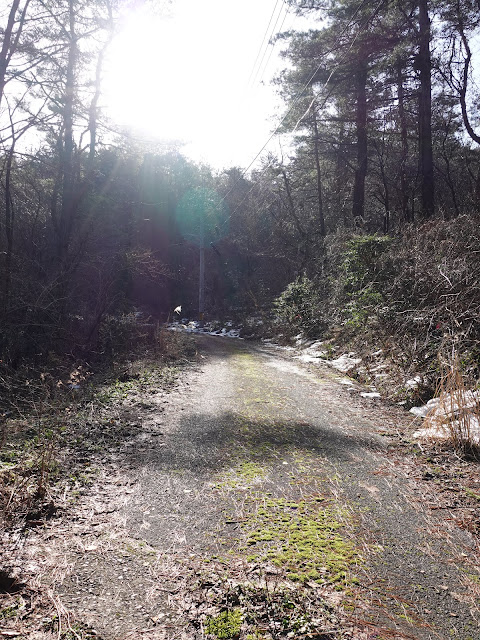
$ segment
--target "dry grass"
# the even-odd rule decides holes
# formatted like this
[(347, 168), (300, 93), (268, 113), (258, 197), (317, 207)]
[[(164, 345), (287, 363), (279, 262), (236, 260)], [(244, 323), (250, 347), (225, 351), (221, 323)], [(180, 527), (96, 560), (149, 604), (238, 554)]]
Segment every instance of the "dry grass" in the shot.
[(473, 456), (478, 459), (480, 452), (480, 391), (467, 388), (459, 359), (454, 348), (447, 359), (441, 360), (440, 364), (442, 372), (435, 399), (432, 403), (432, 407), (424, 422), (424, 427), (441, 436), (446, 437), (452, 444), (455, 450), (465, 455)]

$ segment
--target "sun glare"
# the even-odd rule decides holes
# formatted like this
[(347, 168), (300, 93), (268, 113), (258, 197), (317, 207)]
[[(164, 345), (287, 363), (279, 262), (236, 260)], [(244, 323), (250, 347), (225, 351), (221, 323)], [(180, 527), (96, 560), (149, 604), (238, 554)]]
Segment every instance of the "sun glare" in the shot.
[(182, 77), (187, 61), (182, 57), (174, 59), (175, 44), (164, 20), (141, 12), (130, 17), (111, 45), (105, 77), (105, 100), (109, 114), (118, 124), (136, 129), (152, 136), (166, 138), (185, 137), (184, 111), (181, 106), (186, 98), (186, 87)]
[(171, 15), (155, 15), (145, 4), (125, 16), (123, 26), (112, 43), (105, 71), (104, 100), (107, 112), (114, 121), (145, 137), (183, 143), (182, 151), (195, 160), (203, 160), (218, 167), (236, 164), (248, 164), (268, 135), (267, 116), (272, 115), (272, 92), (264, 86), (257, 86), (255, 91), (246, 91), (251, 66), (267, 20), (254, 1), (230, 2), (223, 0), (210, 0), (206, 3), (195, 0), (179, 0), (170, 6)]

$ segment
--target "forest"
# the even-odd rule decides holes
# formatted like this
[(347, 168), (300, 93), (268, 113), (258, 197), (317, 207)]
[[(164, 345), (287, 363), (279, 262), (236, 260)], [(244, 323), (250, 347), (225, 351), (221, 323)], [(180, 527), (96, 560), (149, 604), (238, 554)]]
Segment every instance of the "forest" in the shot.
[(104, 59), (117, 27), (121, 0), (12, 0), (1, 11), (0, 92), (1, 126), (0, 209), (0, 354), (3, 380), (24, 362), (43, 363), (59, 356), (92, 360), (109, 354), (141, 314), (153, 323), (171, 321), (173, 309), (180, 305), (186, 318), (198, 318), (199, 253), (204, 255), (206, 279), (206, 319), (243, 322), (245, 336), (280, 332), (285, 340), (299, 334), (382, 348), (405, 373), (420, 372), (432, 388), (439, 382), (439, 354), (459, 362), (465, 376), (475, 382), (479, 377), (480, 231), (480, 135), (478, 77), (474, 64), (478, 44), (480, 7), (479, 0), (289, 0), (292, 11), (312, 18), (311, 30), (278, 35), (286, 68), (274, 81), (284, 103), (284, 115), (275, 133), (292, 132), (292, 145), (281, 155), (266, 154), (252, 170), (232, 166), (220, 172), (184, 158), (180, 149), (163, 151), (161, 145), (137, 143), (103, 116), (101, 105)]

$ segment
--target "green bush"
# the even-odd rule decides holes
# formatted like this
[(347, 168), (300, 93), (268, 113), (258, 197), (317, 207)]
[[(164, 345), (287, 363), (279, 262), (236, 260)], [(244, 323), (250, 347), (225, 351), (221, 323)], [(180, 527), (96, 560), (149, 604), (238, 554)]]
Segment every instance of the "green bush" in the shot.
[(355, 236), (348, 240), (344, 254), (341, 270), (342, 285), (344, 297), (343, 315), (347, 325), (358, 328), (365, 324), (370, 316), (384, 304), (384, 284), (392, 275), (392, 268), (389, 260), (384, 259), (393, 244), (393, 237), (374, 235)]
[(348, 241), (344, 255), (342, 267), (344, 286), (346, 291), (353, 293), (360, 291), (367, 286), (371, 289), (375, 288), (375, 284), (379, 284), (386, 279), (391, 271), (384, 261), (380, 260), (381, 256), (391, 247), (394, 239), (389, 236), (381, 236), (374, 234), (375, 235), (355, 236)]
[(288, 285), (279, 297), (275, 300), (273, 304), (276, 315), (277, 322), (285, 333), (290, 336), (302, 331), (306, 336), (312, 337), (320, 334), (324, 328), (325, 324), (321, 312), (321, 300), (317, 287), (314, 282), (304, 275)]

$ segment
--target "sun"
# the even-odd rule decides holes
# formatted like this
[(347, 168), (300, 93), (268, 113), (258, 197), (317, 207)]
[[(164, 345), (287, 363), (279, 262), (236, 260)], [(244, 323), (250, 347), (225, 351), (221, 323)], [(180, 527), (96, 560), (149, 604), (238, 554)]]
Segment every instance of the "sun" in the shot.
[(103, 96), (106, 112), (113, 121), (120, 125), (137, 130), (150, 136), (171, 139), (188, 139), (190, 133), (184, 105), (188, 99), (188, 79), (184, 77), (189, 62), (187, 57), (175, 41), (175, 32), (169, 28), (168, 20), (142, 10), (138, 10), (123, 21), (123, 27), (111, 43), (105, 67)]
[[(187, 157), (219, 168), (239, 163), (248, 164), (264, 142), (269, 127), (266, 123), (271, 106), (271, 100), (260, 85), (252, 95), (246, 90), (257, 44), (262, 40), (266, 15), (259, 16), (258, 0), (231, 2), (223, 0), (177, 0), (167, 6), (169, 15), (154, 13), (155, 3), (141, 3), (124, 15), (122, 23), (110, 47), (105, 66), (103, 89), (104, 112), (118, 125), (126, 128), (143, 140), (172, 141)], [(252, 50), (245, 53), (247, 31)]]

